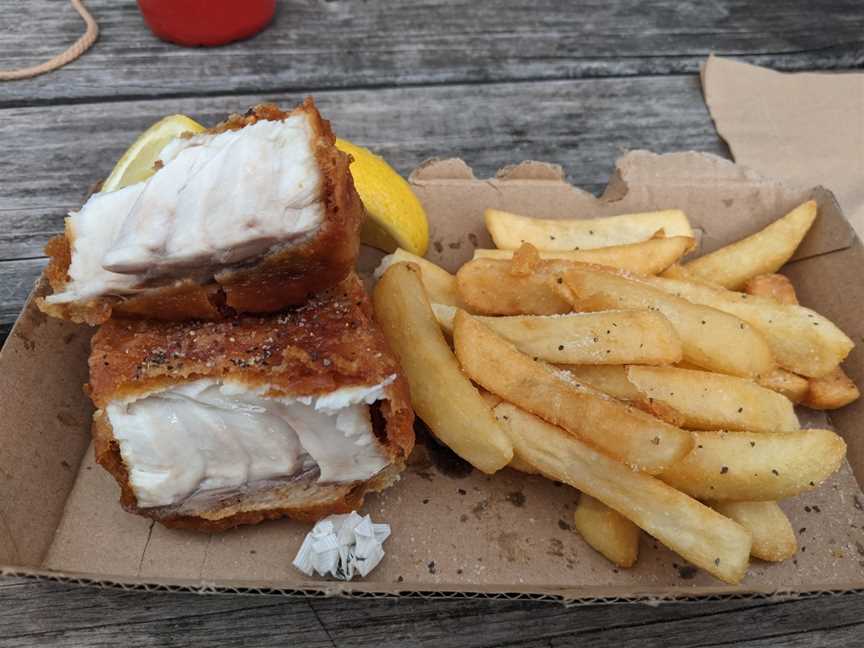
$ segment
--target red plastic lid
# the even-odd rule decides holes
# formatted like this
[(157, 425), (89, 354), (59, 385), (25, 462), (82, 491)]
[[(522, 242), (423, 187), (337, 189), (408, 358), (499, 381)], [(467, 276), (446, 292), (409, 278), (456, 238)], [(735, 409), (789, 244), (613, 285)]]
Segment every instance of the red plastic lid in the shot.
[(209, 46), (220, 45), (252, 36), (264, 28), (271, 20), (275, 12), (276, 0), (138, 0), (139, 8), (146, 23), (154, 34), (164, 40), (186, 46)]

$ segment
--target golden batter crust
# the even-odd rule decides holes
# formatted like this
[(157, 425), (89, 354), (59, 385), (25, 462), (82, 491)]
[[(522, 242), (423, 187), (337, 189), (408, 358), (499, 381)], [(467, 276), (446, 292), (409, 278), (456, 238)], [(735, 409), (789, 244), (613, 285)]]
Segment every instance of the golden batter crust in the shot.
[[(165, 525), (212, 531), (284, 516), (309, 521), (333, 513), (353, 510), (362, 504), (364, 493), (384, 489), (397, 479), (414, 444), (413, 416), (407, 383), (371, 315), (371, 305), (358, 277), (353, 273), (339, 285), (312, 297), (306, 304), (273, 316), (240, 316), (218, 321), (161, 322), (111, 319), (93, 336), (88, 391), (98, 410), (94, 416), (93, 431), (96, 460), (114, 476), (121, 488), (121, 504), (128, 510), (156, 519)], [(368, 481), (345, 484), (317, 484), (316, 475), (270, 484), (241, 496), (229, 496), (197, 511), (181, 507), (138, 508), (119, 449), (103, 408), (112, 400), (139, 397), (178, 383), (201, 378), (227, 378), (253, 386), (269, 385), (273, 393), (296, 396), (326, 394), (342, 387), (379, 384), (394, 374), (397, 378), (385, 388), (386, 399), (372, 405), (373, 423), (379, 443), (392, 465)]]
[[(359, 229), (365, 213), (349, 172), (350, 156), (338, 150), (329, 122), (323, 119), (310, 98), (292, 112), (284, 112), (271, 103), (254, 106), (244, 115), (235, 115), (206, 132), (215, 133), (242, 128), (262, 120), (281, 120), (300, 112), (306, 113), (315, 134), (315, 154), (323, 180), (322, 195), (325, 206), (325, 221), (309, 239), (268, 255), (252, 265), (220, 272), (210, 282), (203, 284), (187, 280), (169, 281), (129, 297), (105, 297), (83, 303), (50, 304), (41, 299), (36, 303), (43, 312), (56, 317), (93, 325), (104, 322), (112, 316), (168, 320), (205, 319), (216, 320), (239, 313), (269, 313), (303, 302), (313, 293), (334, 285), (346, 277), (353, 267), (359, 250)], [(71, 261), (71, 232), (50, 239), (45, 250), (50, 259), (45, 274), (54, 292), (61, 292), (69, 281), (68, 272)]]

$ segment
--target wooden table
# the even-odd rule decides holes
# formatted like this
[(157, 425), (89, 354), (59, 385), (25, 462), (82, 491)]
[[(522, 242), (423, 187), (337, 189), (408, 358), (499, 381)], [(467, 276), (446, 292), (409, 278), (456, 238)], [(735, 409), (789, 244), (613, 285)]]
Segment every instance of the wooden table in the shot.
[[(523, 158), (561, 163), (574, 184), (600, 192), (618, 156), (624, 149), (645, 148), (659, 152), (692, 149), (729, 156), (716, 134), (701, 97), (697, 69), (711, 51), (782, 70), (846, 70), (864, 67), (864, 9), (859, 0), (787, 1), (586, 0), (577, 4), (550, 0), (491, 2), (301, 0), (281, 2), (274, 25), (253, 40), (218, 49), (190, 50), (162, 44), (146, 30), (132, 0), (88, 0), (103, 32), (94, 49), (58, 73), (0, 86), (0, 331), (6, 335), (44, 263), (41, 250), (48, 237), (61, 230), (64, 212), (78, 206), (90, 186), (104, 176), (135, 135), (164, 114), (183, 112), (207, 123), (267, 98), (289, 105), (312, 93), (340, 135), (375, 148), (404, 173), (431, 156), (462, 156), (482, 177)], [(681, 646), (847, 646), (864, 644), (864, 597), (851, 595), (788, 602), (767, 600), (571, 608), (526, 602), (382, 600), (296, 600), (268, 597), (172, 595), (109, 591), (14, 579), (0, 581), (0, 646), (63, 645), (174, 645), (445, 646), (552, 645)], [(0, 68), (20, 67), (47, 59), (79, 35), (81, 24), (65, 2), (0, 0)]]

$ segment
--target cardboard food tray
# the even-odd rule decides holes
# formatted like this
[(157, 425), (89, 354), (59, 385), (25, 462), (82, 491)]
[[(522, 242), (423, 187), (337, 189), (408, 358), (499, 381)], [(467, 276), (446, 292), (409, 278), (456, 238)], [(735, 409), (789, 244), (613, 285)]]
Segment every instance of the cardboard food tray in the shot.
[[(309, 526), (284, 520), (212, 535), (166, 529), (150, 520), (125, 513), (117, 503), (118, 489), (111, 477), (95, 463), (89, 439), (91, 407), (83, 392), (90, 329), (44, 317), (30, 299), (0, 355), (0, 561), (2, 573), (140, 589), (318, 595), (380, 595), (556, 599), (574, 603), (757, 596), (797, 596), (864, 589), (864, 500), (855, 477), (864, 478), (864, 404), (860, 401), (831, 415), (831, 422), (848, 442), (848, 465), (817, 491), (783, 502), (800, 542), (796, 558), (777, 565), (754, 560), (741, 586), (728, 586), (689, 566), (679, 557), (644, 535), (638, 563), (632, 570), (618, 570), (587, 546), (571, 528), (576, 490), (506, 469), (494, 476), (454, 471), (437, 454), (421, 444), (402, 480), (388, 491), (368, 498), (365, 511), (393, 526), (384, 561), (367, 579), (346, 583), (304, 577), (290, 564)], [(620, 159), (605, 194), (598, 199), (565, 183), (559, 167), (530, 162), (500, 171), (495, 179), (477, 180), (461, 160), (431, 161), (412, 173), (412, 184), (429, 213), (431, 228), (430, 258), (454, 271), (476, 248), (491, 245), (482, 223), (483, 208), (496, 207), (546, 217), (600, 216), (671, 207), (683, 208), (700, 234), (704, 252), (755, 231), (810, 196), (818, 200), (821, 216), (785, 271), (795, 283), (802, 302), (831, 318), (859, 344), (844, 366), (856, 382), (864, 385), (863, 322), (859, 313), (864, 300), (864, 251), (828, 190), (789, 188), (721, 159), (693, 153), (662, 155), (633, 151)], [(360, 261), (367, 271), (377, 259), (367, 251)]]

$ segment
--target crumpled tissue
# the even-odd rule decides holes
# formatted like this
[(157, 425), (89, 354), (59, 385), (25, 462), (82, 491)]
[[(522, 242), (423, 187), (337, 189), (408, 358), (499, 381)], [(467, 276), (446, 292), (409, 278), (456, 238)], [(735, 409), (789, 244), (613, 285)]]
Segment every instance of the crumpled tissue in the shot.
[(293, 566), (309, 576), (316, 572), (322, 576), (330, 575), (339, 580), (350, 580), (357, 574), (364, 578), (376, 567), (384, 556), (383, 543), (389, 536), (391, 531), (389, 524), (374, 524), (369, 515), (361, 516), (354, 512), (347, 514), (329, 516), (319, 521), (306, 536), (293, 562)]

